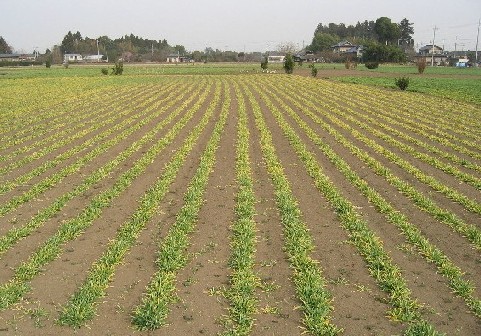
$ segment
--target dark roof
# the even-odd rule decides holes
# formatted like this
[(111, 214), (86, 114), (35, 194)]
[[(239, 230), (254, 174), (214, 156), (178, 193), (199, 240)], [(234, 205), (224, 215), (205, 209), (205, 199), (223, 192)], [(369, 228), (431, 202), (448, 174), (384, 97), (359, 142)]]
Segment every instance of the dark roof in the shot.
[[(427, 45), (425, 46), (420, 48), (419, 51), (428, 51), (433, 49), (433, 45)], [(434, 49), (435, 48), (439, 50), (443, 50), (444, 49), (436, 45), (434, 45)]]

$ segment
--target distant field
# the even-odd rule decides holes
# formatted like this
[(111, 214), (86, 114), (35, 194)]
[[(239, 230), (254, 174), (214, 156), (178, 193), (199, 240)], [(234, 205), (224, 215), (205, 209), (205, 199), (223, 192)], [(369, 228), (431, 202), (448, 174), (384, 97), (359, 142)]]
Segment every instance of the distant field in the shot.
[[(323, 76), (335, 79), (310, 78), (306, 64), (295, 72), (304, 76), (260, 73), (258, 64), (199, 64), (191, 65), (126, 65), (122, 76), (101, 76), (101, 66), (81, 66), (0, 70), (0, 300), (0, 333), (11, 335), (304, 335), (481, 335), (481, 109), (470, 79), (414, 78), (410, 88), (420, 91), (427, 86), (429, 94), (385, 89), (394, 78), (355, 78), (340, 65), (322, 65)], [(344, 83), (340, 80), (373, 83), (379, 86)]]

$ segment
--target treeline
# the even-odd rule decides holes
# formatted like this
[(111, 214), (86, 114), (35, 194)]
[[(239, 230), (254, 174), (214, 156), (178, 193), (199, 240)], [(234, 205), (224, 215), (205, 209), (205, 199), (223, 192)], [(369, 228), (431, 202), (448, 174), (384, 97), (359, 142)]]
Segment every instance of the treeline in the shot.
[(385, 44), (404, 45), (413, 45), (412, 33), (414, 33), (413, 24), (406, 18), (399, 23), (394, 23), (389, 17), (381, 17), (374, 21), (370, 21), (366, 20), (362, 23), (358, 21), (356, 25), (346, 25), (343, 23), (330, 23), (326, 25), (319, 23), (314, 32), (313, 40), (308, 49), (314, 52), (330, 50), (331, 46), (343, 40), (347, 40), (354, 44), (363, 44), (371, 42), (376, 42)]
[(384, 62), (389, 61), (402, 61), (406, 52), (413, 48), (414, 42), (412, 36), (414, 32), (413, 24), (405, 18), (399, 23), (392, 22), (391, 18), (385, 17), (381, 17), (374, 21), (370, 21), (366, 20), (362, 22), (358, 21), (355, 25), (347, 25), (343, 23), (330, 23), (326, 25), (319, 23), (315, 30), (311, 44), (308, 46), (308, 50), (317, 53), (329, 54), (332, 50), (332, 46), (342, 41), (346, 40), (355, 45), (363, 45), (367, 51), (366, 57), (373, 58), (377, 58), (376, 61)]
[(69, 53), (76, 53), (85, 55), (101, 53), (107, 60), (114, 61), (122, 57), (126, 62), (134, 61), (138, 62), (143, 61), (165, 61), (168, 55), (174, 53), (182, 55), (186, 52), (185, 47), (181, 45), (170, 46), (166, 39), (155, 40), (142, 38), (133, 34), (121, 36), (120, 38), (112, 39), (107, 36), (101, 36), (97, 38), (82, 37), (81, 32), (72, 33), (70, 30), (64, 37), (60, 45), (54, 47), (52, 51), (46, 50), (51, 53), (53, 58)]

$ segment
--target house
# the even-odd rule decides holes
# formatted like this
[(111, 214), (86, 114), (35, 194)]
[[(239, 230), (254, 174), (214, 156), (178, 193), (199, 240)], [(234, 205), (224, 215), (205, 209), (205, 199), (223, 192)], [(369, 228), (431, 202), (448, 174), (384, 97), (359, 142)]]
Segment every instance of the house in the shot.
[(83, 58), (81, 54), (64, 54), (64, 63), (73, 62), (82, 62), (83, 60)]
[(294, 55), (293, 56), (294, 62), (316, 62), (320, 59), (316, 58), (316, 57), (312, 51), (307, 50), (303, 50), (298, 53)]
[(180, 61), (180, 55), (178, 54), (171, 54), (167, 56), (167, 63), (179, 63)]
[(431, 65), (441, 65), (446, 63), (448, 58), (447, 54), (444, 52), (443, 48), (440, 47), (435, 45), (427, 45), (420, 48), (418, 54), (416, 57), (417, 59), (421, 58), (425, 58), (428, 64), (434, 63)]
[(440, 47), (435, 45), (428, 45), (421, 47), (419, 50), (419, 55), (425, 56), (425, 57), (433, 55), (440, 55), (444, 54), (444, 52), (443, 48)]
[(331, 46), (332, 52), (340, 54), (340, 53), (344, 53), (356, 46), (350, 43), (349, 41), (345, 40), (340, 42), (335, 45)]
[(268, 52), (267, 53), (267, 59), (269, 63), (283, 63), (285, 59), (285, 54), (280, 52), (274, 51), (270, 51)]
[(360, 59), (363, 55), (363, 51), (364, 49), (362, 45), (357, 45), (359, 46), (354, 46), (348, 50), (344, 52), (344, 54), (349, 55), (353, 56), (352, 57)]

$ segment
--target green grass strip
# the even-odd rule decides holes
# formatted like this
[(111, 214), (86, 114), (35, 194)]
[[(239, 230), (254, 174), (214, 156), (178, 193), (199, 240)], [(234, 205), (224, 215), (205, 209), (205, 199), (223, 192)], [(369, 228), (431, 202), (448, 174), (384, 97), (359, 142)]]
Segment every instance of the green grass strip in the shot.
[[(172, 106), (181, 101), (185, 103), (175, 110), (148, 132), (139, 140), (132, 143), (127, 149), (120, 153), (117, 157), (98, 169), (84, 180), (81, 184), (76, 187), (71, 191), (61, 196), (55, 200), (48, 206), (39, 212), (22, 227), (13, 228), (4, 235), (0, 237), (0, 256), (21, 239), (26, 237), (61, 210), (68, 202), (86, 191), (93, 185), (97, 183), (107, 176), (126, 159), (136, 152), (146, 144), (152, 141), (157, 133), (176, 118), (183, 110), (187, 104), (191, 103), (194, 99), (201, 91), (202, 87), (192, 92), (189, 99), (184, 100), (185, 96), (191, 92), (191, 90), (185, 90), (183, 94), (178, 95), (174, 97), (157, 112), (153, 115), (162, 113)], [(123, 133), (118, 136), (121, 139), (125, 138)], [(101, 153), (101, 147), (98, 147), (99, 153)], [(142, 121), (139, 127), (144, 124)], [(109, 142), (103, 145), (109, 145)]]
[(100, 194), (93, 198), (89, 205), (76, 217), (62, 224), (58, 231), (31, 255), (29, 259), (21, 264), (15, 271), (14, 277), (6, 283), (0, 286), (0, 311), (19, 301), (22, 296), (28, 292), (30, 288), (29, 282), (42, 271), (43, 267), (53, 260), (61, 254), (63, 245), (67, 242), (76, 238), (86, 229), (91, 226), (93, 221), (101, 216), (103, 209), (111, 205), (112, 201), (128, 188), (135, 179), (140, 176), (165, 147), (174, 141), (176, 136), (192, 117), (194, 112), (198, 111), (210, 91), (206, 90), (198, 99), (195, 107), (190, 108), (189, 112), (177, 123), (173, 127), (163, 138), (152, 147), (127, 171), (121, 175), (114, 185)]
[[(209, 108), (191, 133), (166, 166), (162, 174), (155, 184), (148, 190), (141, 200), (139, 206), (128, 221), (122, 225), (114, 239), (110, 241), (107, 249), (99, 259), (94, 263), (89, 272), (86, 279), (70, 300), (63, 308), (58, 321), (62, 325), (68, 325), (75, 328), (79, 328), (95, 316), (97, 302), (105, 293), (118, 265), (128, 251), (135, 243), (140, 233), (157, 211), (160, 202), (168, 191), (171, 184), (175, 179), (187, 156), (192, 150), (200, 135), (211, 118), (220, 99), (220, 91), (218, 86), (215, 96)], [(203, 204), (197, 201), (196, 203)]]
[(253, 315), (256, 313), (258, 300), (255, 295), (255, 290), (260, 284), (260, 278), (254, 273), (256, 237), (256, 224), (253, 218), (255, 214), (255, 204), (256, 200), (253, 188), (252, 175), (249, 156), (249, 141), (250, 135), (244, 98), (236, 84), (235, 89), (238, 106), (238, 126), (236, 160), (236, 176), (239, 189), (237, 193), (235, 206), (236, 220), (232, 226), (231, 253), (229, 263), (232, 273), (230, 277), (230, 285), (225, 295), (230, 302), (228, 325), (224, 335), (249, 335), (254, 325)]
[(331, 323), (332, 301), (331, 295), (326, 288), (326, 281), (322, 274), (317, 262), (310, 257), (313, 247), (312, 241), (305, 223), (301, 220), (302, 214), (294, 197), (288, 181), (283, 172), (283, 168), (277, 156), (271, 134), (266, 125), (259, 105), (248, 88), (242, 85), (249, 99), (254, 115), (257, 128), (260, 133), (261, 148), (268, 172), (274, 185), (276, 202), (284, 228), (285, 244), (285, 249), (291, 265), (294, 270), (293, 278), (297, 295), (302, 304), (301, 307), (304, 314), (303, 322), (307, 331), (315, 335), (336, 335), (343, 331)]
[(203, 197), (212, 168), (216, 160), (215, 154), (228, 116), (230, 105), (230, 93), (225, 88), (221, 116), (215, 126), (213, 133), (201, 157), (200, 164), (195, 173), (184, 196), (184, 204), (176, 217), (175, 222), (160, 245), (158, 258), (156, 262), (158, 269), (148, 286), (140, 304), (133, 311), (132, 323), (140, 330), (155, 330), (164, 324), (169, 312), (169, 304), (176, 301), (175, 288), (175, 282), (178, 271), (186, 266), (188, 258), (186, 251), (189, 243), (190, 233), (194, 230), (198, 214), (203, 202)]
[[(473, 296), (475, 288), (472, 283), (463, 277), (463, 272), (438, 248), (427, 239), (416, 226), (409, 222), (408, 218), (403, 214), (398, 211), (385, 199), (353, 170), (334, 150), (319, 137), (314, 130), (309, 127), (291, 108), (283, 104), (285, 110), (296, 122), (307, 135), (336, 167), (376, 208), (380, 213), (384, 214), (387, 220), (401, 230), (407, 241), (409, 243), (416, 247), (418, 251), (427, 261), (436, 265), (439, 273), (448, 279), (449, 286), (454, 293), (465, 300), (466, 304), (473, 312), (476, 316), (481, 317), (481, 301)], [(285, 123), (283, 117), (276, 111), (276, 117), (280, 123)], [(278, 94), (270, 94), (278, 101), (283, 103)], [(305, 108), (303, 112), (308, 114)]]

